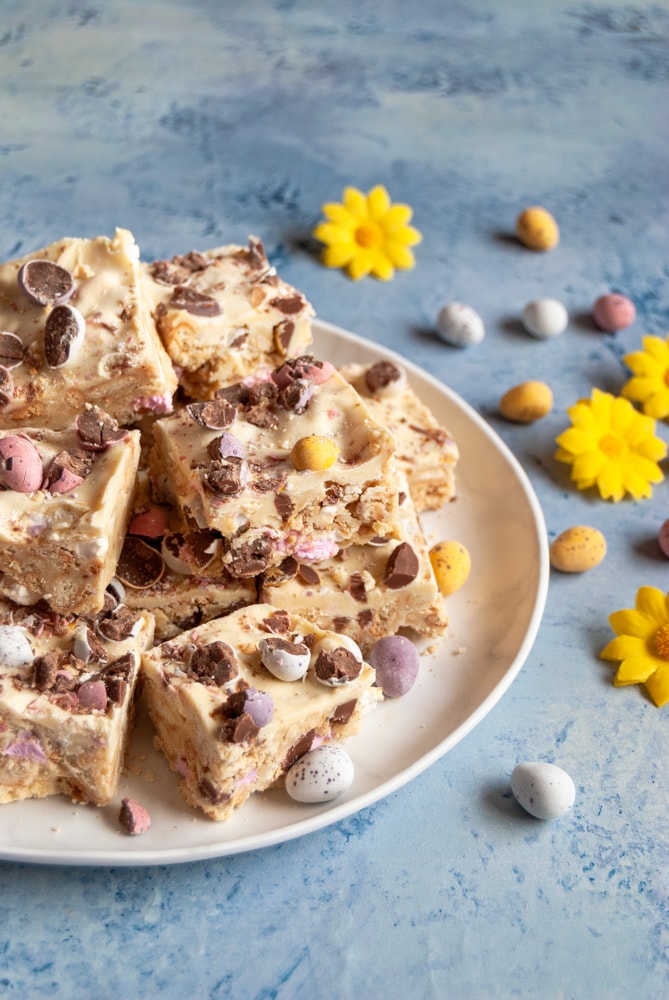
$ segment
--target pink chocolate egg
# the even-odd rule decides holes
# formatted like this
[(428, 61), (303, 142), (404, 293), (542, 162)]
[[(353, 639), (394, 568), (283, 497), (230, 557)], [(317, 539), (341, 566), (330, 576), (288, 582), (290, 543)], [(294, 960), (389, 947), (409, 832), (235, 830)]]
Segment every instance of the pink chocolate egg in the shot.
[(43, 481), (43, 468), (41, 456), (33, 444), (28, 438), (17, 435), (8, 435), (0, 440), (0, 481), (6, 488), (23, 493), (31, 493), (40, 489)]
[(593, 318), (599, 328), (608, 332), (616, 332), (629, 326), (634, 322), (636, 315), (636, 310), (633, 302), (624, 295), (617, 293), (610, 293), (599, 297), (594, 304), (592, 312)]

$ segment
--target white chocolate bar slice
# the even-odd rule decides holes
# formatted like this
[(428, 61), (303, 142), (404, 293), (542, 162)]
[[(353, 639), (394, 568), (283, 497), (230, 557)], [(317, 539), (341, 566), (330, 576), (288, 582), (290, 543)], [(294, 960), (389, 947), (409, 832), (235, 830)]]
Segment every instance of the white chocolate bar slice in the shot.
[[(123, 424), (131, 422), (144, 412), (170, 413), (177, 382), (173, 367), (157, 333), (140, 282), (139, 250), (130, 232), (119, 228), (113, 238), (85, 239), (65, 238), (25, 257), (0, 265), (0, 329), (14, 347), (0, 358), (0, 364), (9, 370), (9, 391), (0, 395), (0, 427), (33, 426), (66, 427), (87, 403), (99, 405)], [(69, 272), (74, 280), (74, 292), (66, 302), (84, 321), (83, 336), (72, 345), (68, 360), (50, 358), (45, 346), (46, 328), (54, 304), (42, 305), (28, 297), (18, 278), (25, 263), (37, 260), (49, 260)]]
[(417, 511), (437, 509), (456, 496), (456, 468), (459, 455), (457, 445), (448, 431), (440, 425), (430, 410), (419, 398), (407, 380), (405, 371), (388, 360), (370, 365), (352, 363), (341, 367), (339, 371), (357, 390), (376, 418), (392, 431), (397, 441), (396, 462), (407, 477), (412, 498)]
[(132, 721), (134, 697), (141, 653), (153, 643), (153, 622), (151, 616), (117, 609), (95, 621), (61, 617), (37, 610), (17, 609), (9, 611), (6, 605), (0, 613), (0, 803), (64, 794), (76, 801), (102, 805), (110, 801), (117, 792)]
[(262, 367), (273, 368), (285, 359), (302, 354), (312, 341), (311, 322), (313, 310), (304, 295), (278, 277), (268, 260), (260, 240), (251, 236), (248, 247), (229, 245), (155, 262), (144, 266), (146, 291), (151, 300), (157, 328), (170, 356), (181, 372), (181, 383), (192, 397), (210, 399), (221, 386), (242, 378)]
[[(225, 820), (253, 794), (279, 782), (293, 761), (323, 741), (343, 738), (357, 730), (361, 719), (383, 696), (374, 685), (374, 670), (363, 662), (357, 664), (358, 675), (337, 686), (329, 686), (315, 677), (322, 667), (321, 653), (332, 655), (333, 650), (350, 649), (350, 640), (314, 626), (295, 615), (261, 604), (234, 612), (224, 618), (207, 623), (145, 653), (141, 665), (148, 687), (148, 706), (158, 734), (157, 741), (172, 767), (181, 777), (180, 789), (185, 800), (217, 821)], [(295, 680), (278, 680), (262, 662), (260, 644), (267, 639), (306, 650), (307, 675)], [(266, 722), (259, 726), (249, 702), (262, 703)]]

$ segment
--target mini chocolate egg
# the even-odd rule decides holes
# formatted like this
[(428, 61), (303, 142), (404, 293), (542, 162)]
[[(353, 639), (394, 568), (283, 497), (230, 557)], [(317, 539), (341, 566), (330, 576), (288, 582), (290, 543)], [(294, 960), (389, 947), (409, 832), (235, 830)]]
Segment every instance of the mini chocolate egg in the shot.
[(446, 540), (435, 544), (429, 551), (429, 556), (437, 585), (443, 596), (449, 596), (459, 590), (467, 580), (471, 569), (471, 558), (469, 552), (461, 542)]
[(520, 242), (530, 249), (537, 251), (546, 251), (553, 248), (559, 243), (560, 235), (557, 222), (550, 212), (540, 206), (531, 206), (524, 210), (518, 217), (516, 221), (516, 231)]
[(354, 765), (347, 751), (340, 745), (333, 743), (322, 745), (309, 751), (301, 757), (291, 766), (286, 775), (286, 789), (291, 798), (301, 803), (310, 804), (320, 804), (335, 800), (351, 787), (354, 779)]
[(567, 813), (573, 806), (575, 799), (575, 788), (573, 780), (563, 769), (554, 764), (543, 762), (525, 762), (516, 766), (511, 775), (511, 789), (515, 799), (526, 812), (538, 819), (556, 819)]
[(419, 672), (419, 656), (417, 648), (411, 640), (401, 635), (393, 635), (380, 638), (369, 651), (369, 663), (375, 669), (377, 686), (381, 688), (385, 698), (401, 697), (413, 687)]
[(479, 315), (471, 306), (458, 302), (453, 302), (443, 307), (438, 314), (436, 322), (436, 329), (440, 339), (452, 346), (464, 347), (480, 343), (485, 338), (485, 330), (483, 322)]
[(249, 687), (242, 692), (243, 702), (243, 712), (250, 715), (255, 725), (261, 728), (269, 724), (274, 714), (274, 705), (271, 697), (268, 693)]
[(530, 302), (525, 307), (522, 314), (522, 323), (525, 329), (533, 336), (538, 339), (548, 339), (559, 335), (564, 332), (568, 324), (568, 312), (564, 305), (556, 299), (548, 298)]
[(301, 642), (294, 642), (279, 636), (272, 636), (261, 639), (258, 645), (263, 666), (277, 679), (289, 682), (302, 679), (306, 674), (310, 661), (310, 651), (308, 646)]
[(531, 423), (546, 416), (552, 408), (553, 402), (553, 395), (549, 386), (545, 382), (530, 380), (513, 387), (504, 394), (500, 401), (500, 412), (505, 419), (513, 422), (526, 424)]
[(553, 567), (561, 572), (570, 573), (582, 573), (595, 567), (601, 563), (606, 554), (606, 540), (600, 531), (592, 527), (577, 525), (565, 530), (555, 538), (550, 547), (550, 560)]
[(616, 332), (626, 328), (634, 322), (636, 315), (636, 310), (633, 302), (624, 295), (617, 293), (610, 293), (599, 297), (593, 305), (592, 314), (595, 323), (601, 329), (608, 332)]
[(0, 483), (8, 489), (23, 493), (31, 493), (40, 489), (43, 481), (43, 466), (40, 454), (29, 439), (21, 435), (8, 435), (0, 439)]
[(664, 521), (659, 530), (658, 537), (658, 542), (660, 549), (665, 556), (669, 559), (669, 519)]
[(33, 662), (34, 654), (26, 633), (24, 629), (18, 626), (10, 625), (0, 625), (0, 666), (6, 668), (18, 668)]

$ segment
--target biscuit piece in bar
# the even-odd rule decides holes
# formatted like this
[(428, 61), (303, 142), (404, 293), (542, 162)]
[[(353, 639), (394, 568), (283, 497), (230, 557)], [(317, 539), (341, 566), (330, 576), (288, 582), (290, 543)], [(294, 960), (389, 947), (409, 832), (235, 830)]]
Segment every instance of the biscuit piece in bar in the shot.
[(25, 428), (15, 432), (0, 431), (0, 522), (0, 594), (26, 606), (44, 599), (55, 612), (91, 614), (103, 609), (106, 588), (113, 577), (122, 546), (133, 495), (140, 448), (138, 431), (126, 431), (95, 407), (87, 407), (79, 417), (76, 428), (57, 430)]
[[(157, 732), (159, 745), (172, 767), (181, 777), (181, 791), (186, 801), (216, 820), (225, 820), (253, 794), (280, 782), (291, 764), (310, 749), (329, 739), (341, 739), (357, 731), (361, 717), (383, 698), (372, 668), (353, 653), (350, 639), (322, 630), (293, 614), (259, 604), (206, 623), (144, 653), (141, 667), (148, 686), (148, 704)], [(296, 663), (305, 673), (292, 680), (281, 680), (264, 663)]]
[(223, 385), (242, 378), (261, 367), (272, 368), (286, 359), (302, 354), (312, 341), (311, 322), (313, 310), (303, 294), (279, 278), (270, 264), (260, 239), (251, 236), (248, 247), (229, 245), (161, 260), (144, 266), (146, 291), (151, 301), (157, 329), (170, 356), (181, 372), (181, 382), (187, 392), (195, 398), (208, 399)]
[(97, 404), (125, 425), (145, 412), (169, 413), (178, 378), (158, 335), (143, 291), (138, 248), (130, 232), (119, 228), (112, 239), (101, 237), (90, 239), (64, 238), (25, 257), (0, 265), (0, 427), (34, 426), (63, 427), (71, 423), (86, 403)]
[(105, 805), (117, 792), (133, 715), (134, 694), (142, 652), (153, 644), (153, 621), (150, 615), (133, 613), (121, 606), (95, 619), (66, 618), (41, 609), (12, 609), (5, 602), (0, 613), (0, 803), (64, 794), (76, 801)]
[(394, 458), (395, 441), (391, 433), (374, 417), (353, 388), (329, 364), (304, 355), (277, 368), (266, 379), (236, 383), (220, 390), (216, 399), (207, 403), (194, 403), (155, 424), (151, 468), (157, 490), (176, 501), (186, 522), (200, 529), (216, 529), (225, 539), (223, 563), (234, 577), (252, 576), (292, 555), (302, 561), (319, 561), (334, 554), (341, 546), (394, 532), (397, 501)]
[(376, 418), (391, 430), (397, 441), (396, 461), (407, 477), (412, 498), (417, 511), (437, 509), (456, 495), (456, 468), (459, 455), (456, 443), (449, 432), (440, 425), (430, 410), (420, 399), (407, 380), (406, 372), (393, 362), (384, 360), (370, 365), (352, 363), (341, 367), (339, 371), (357, 390)]

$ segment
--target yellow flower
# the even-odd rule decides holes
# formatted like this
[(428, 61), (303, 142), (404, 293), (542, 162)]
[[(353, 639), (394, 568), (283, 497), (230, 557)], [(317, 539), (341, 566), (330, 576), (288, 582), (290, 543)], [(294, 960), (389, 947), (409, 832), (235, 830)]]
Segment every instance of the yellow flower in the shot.
[(422, 237), (419, 231), (408, 224), (414, 212), (407, 204), (392, 204), (386, 188), (378, 184), (366, 194), (353, 187), (345, 187), (341, 203), (326, 203), (321, 208), (328, 221), (321, 222), (313, 231), (313, 236), (326, 245), (321, 258), (326, 267), (344, 268), (354, 281), (368, 275), (387, 281), (394, 277), (395, 269), (412, 269), (416, 262), (410, 247), (420, 242)]
[(641, 404), (644, 413), (655, 419), (663, 419), (669, 416), (669, 337), (664, 340), (655, 336), (643, 337), (643, 350), (626, 355), (623, 360), (634, 374), (623, 387), (622, 393), (626, 398)]
[(609, 616), (609, 621), (616, 635), (599, 654), (603, 660), (621, 661), (613, 682), (617, 686), (644, 684), (654, 703), (660, 707), (669, 701), (669, 596), (655, 587), (641, 587), (637, 592), (634, 609), (621, 610)]
[(667, 453), (666, 445), (655, 434), (655, 421), (637, 411), (627, 399), (594, 389), (590, 399), (582, 399), (566, 411), (573, 424), (556, 439), (558, 447), (554, 458), (571, 466), (571, 477), (580, 491), (596, 485), (602, 498), (617, 502), (629, 493), (634, 499), (649, 498), (652, 492), (650, 483), (659, 483), (664, 477), (658, 463)]

